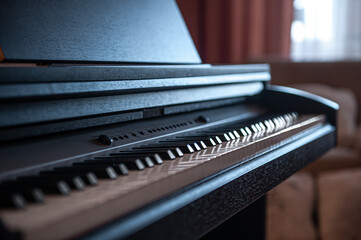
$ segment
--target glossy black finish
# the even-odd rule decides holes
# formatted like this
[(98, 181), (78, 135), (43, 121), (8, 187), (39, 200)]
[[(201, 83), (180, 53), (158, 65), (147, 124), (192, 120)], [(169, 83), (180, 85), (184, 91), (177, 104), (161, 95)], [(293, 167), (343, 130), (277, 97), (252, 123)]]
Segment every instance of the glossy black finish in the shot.
[(158, 0), (156, 5), (152, 0), (107, 0), (103, 1), (91, 0), (76, 1), (66, 0), (62, 1), (48, 0), (37, 1), (33, 0), (25, 1), (14, 1), (2, 0), (0, 4), (0, 43), (6, 60), (45, 62), (50, 61), (60, 61), (123, 62), (144, 63), (181, 63), (196, 64), (201, 62), (199, 56), (176, 4), (174, 0)]

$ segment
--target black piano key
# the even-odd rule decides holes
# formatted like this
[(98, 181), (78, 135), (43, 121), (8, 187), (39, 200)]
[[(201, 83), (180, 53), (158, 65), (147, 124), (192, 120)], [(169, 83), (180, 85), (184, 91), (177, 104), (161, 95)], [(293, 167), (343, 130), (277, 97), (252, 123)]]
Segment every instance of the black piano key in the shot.
[(121, 151), (117, 153), (111, 153), (110, 156), (114, 156), (129, 155), (131, 156), (132, 154), (136, 155), (137, 154), (149, 154), (147, 155), (153, 154), (157, 154), (164, 160), (173, 160), (177, 157), (176, 156), (173, 152), (174, 151), (168, 150), (136, 150), (132, 151)]
[(183, 157), (183, 151), (181, 150), (182, 146), (166, 146), (164, 147), (160, 145), (158, 149), (158, 147), (154, 149), (152, 148), (142, 147), (136, 148), (132, 148), (137, 151), (138, 150), (142, 150), (161, 151), (165, 152), (167, 151), (171, 151), (175, 156), (176, 157)]
[(181, 145), (182, 144), (187, 144), (191, 146), (194, 151), (199, 151), (204, 147), (207, 148), (207, 147), (203, 142), (202, 148), (200, 146), (200, 142), (190, 141), (181, 140), (177, 139), (168, 139), (158, 142), (162, 145), (163, 144), (173, 144), (177, 143)]
[(6, 182), (5, 184), (10, 187), (14, 187), (16, 189), (17, 187), (22, 189), (27, 188), (39, 188), (44, 192), (47, 194), (54, 194), (69, 195), (70, 193), (70, 188), (68, 184), (64, 181), (55, 179), (48, 179), (46, 180), (37, 178), (35, 175), (33, 178), (25, 179), (24, 180), (20, 179), (14, 180), (16, 181)]
[(215, 138), (219, 138), (222, 142), (226, 142), (231, 141), (231, 137), (228, 137), (230, 136), (226, 133), (224, 132), (202, 132), (198, 135), (208, 136), (212, 137), (213, 136)]
[(185, 141), (189, 140), (192, 141), (199, 141), (204, 149), (208, 146), (209, 147), (215, 146), (218, 144), (212, 139), (214, 138), (196, 136), (192, 137), (193, 136), (181, 136), (183, 137), (178, 137), (176, 138)]
[[(134, 154), (128, 154), (114, 155), (108, 156), (114, 158), (114, 159), (119, 158), (126, 158), (137, 159), (135, 158), (144, 159), (149, 158), (152, 162), (159, 165), (159, 164), (163, 164), (163, 161), (160, 155), (158, 154), (139, 153), (138, 153)], [(94, 159), (103, 159), (108, 157), (97, 157)]]
[(87, 166), (106, 165), (117, 166), (121, 165), (126, 167), (127, 169), (132, 170), (143, 170), (145, 169), (145, 165), (143, 163), (140, 159), (128, 158), (130, 159), (113, 159), (110, 157), (105, 157), (101, 158), (97, 158), (93, 160), (85, 160), (84, 162), (78, 163), (74, 163), (74, 166)]
[(133, 153), (131, 154), (125, 154), (115, 156), (117, 157), (122, 157), (126, 158), (130, 157), (135, 158), (145, 158), (149, 157), (154, 163), (159, 164), (163, 164), (163, 160), (161, 156), (159, 154), (155, 153)]
[(54, 171), (61, 172), (70, 173), (74, 173), (78, 175), (82, 173), (92, 172), (99, 178), (112, 179), (110, 180), (117, 179), (118, 175), (114, 169), (110, 166), (97, 165), (95, 166), (78, 166), (64, 167), (60, 167), (54, 168)]
[(53, 176), (55, 175), (49, 176), (40, 175), (37, 175), (33, 176), (28, 176), (18, 178), (18, 180), (26, 181), (27, 180), (32, 181), (36, 178), (43, 181), (63, 181), (67, 183), (72, 189), (79, 190), (84, 190), (85, 186), (85, 184), (81, 178), (77, 176)]
[(215, 144), (222, 144), (222, 139), (217, 136), (213, 134), (208, 134), (202, 133), (204, 134), (192, 135), (187, 135), (183, 137), (185, 137), (194, 140), (200, 139), (208, 146), (215, 146), (213, 145), (213, 141)]
[(59, 176), (59, 178), (64, 177), (80, 177), (83, 181), (84, 183), (88, 185), (93, 186), (97, 185), (98, 181), (98, 180), (95, 174), (91, 172), (82, 173), (75, 175), (77, 174), (69, 173), (65, 173), (54, 171), (42, 171), (38, 174), (41, 176)]
[(84, 160), (86, 161), (75, 163), (73, 163), (73, 166), (77, 166), (77, 167), (81, 166), (88, 167), (94, 167), (103, 166), (107, 167), (108, 166), (113, 168), (118, 174), (123, 175), (128, 175), (128, 169), (126, 165), (122, 163), (115, 163), (114, 161), (108, 162), (102, 161), (104, 162), (98, 162), (91, 160)]
[(207, 147), (207, 145), (203, 142), (202, 138), (195, 140), (186, 139), (182, 138), (172, 138), (174, 139), (169, 139), (161, 141), (159, 142), (163, 144), (165, 143), (168, 144), (166, 143), (172, 144), (174, 142), (179, 143), (185, 145), (183, 144), (188, 144), (192, 146), (192, 148), (196, 151), (198, 151), (202, 149), (206, 149)]
[(156, 149), (161, 150), (168, 150), (166, 149), (174, 150), (178, 157), (182, 157), (183, 155), (183, 153), (193, 153), (194, 151), (192, 147), (188, 144), (180, 144), (172, 143), (168, 144), (158, 143), (159, 144), (155, 144), (143, 145), (144, 146), (134, 148), (135, 150), (140, 149), (148, 149), (152, 150)]
[(32, 188), (19, 190), (19, 191), (24, 197), (28, 202), (39, 203), (43, 203), (45, 200), (44, 193), (41, 189), (36, 187), (37, 188)]
[(26, 207), (27, 203), (23, 195), (19, 193), (15, 192), (1, 192), (0, 195), (0, 207), (3, 208), (10, 208), (23, 209)]

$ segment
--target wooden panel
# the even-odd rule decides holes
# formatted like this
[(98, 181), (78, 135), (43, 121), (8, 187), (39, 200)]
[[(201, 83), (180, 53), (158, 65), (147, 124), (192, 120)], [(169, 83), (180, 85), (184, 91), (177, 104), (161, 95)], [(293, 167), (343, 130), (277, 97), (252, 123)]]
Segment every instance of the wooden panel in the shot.
[(165, 63), (200, 63), (201, 61), (181, 15), (174, 0), (159, 0), (155, 2), (151, 0), (107, 0), (103, 1), (91, 0), (72, 1), (40, 0), (21, 1), (5, 0), (0, 2), (0, 43), (6, 60), (27, 61), (79, 61)]

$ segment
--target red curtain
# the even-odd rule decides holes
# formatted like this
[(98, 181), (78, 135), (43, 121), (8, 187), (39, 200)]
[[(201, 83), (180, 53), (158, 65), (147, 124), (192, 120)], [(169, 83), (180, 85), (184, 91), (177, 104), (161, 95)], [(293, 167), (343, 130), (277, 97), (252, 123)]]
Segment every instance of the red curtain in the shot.
[(177, 0), (178, 5), (182, 13), (200, 55), (204, 63), (241, 63), (265, 61), (276, 58), (288, 58), (290, 45), (290, 29), (292, 20), (293, 6), (293, 0)]

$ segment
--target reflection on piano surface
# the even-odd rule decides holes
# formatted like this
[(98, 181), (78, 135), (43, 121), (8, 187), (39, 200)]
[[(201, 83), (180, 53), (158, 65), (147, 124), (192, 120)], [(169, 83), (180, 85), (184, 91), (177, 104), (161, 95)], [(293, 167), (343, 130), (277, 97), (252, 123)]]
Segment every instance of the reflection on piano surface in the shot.
[[(88, 239), (151, 238), (177, 239), (199, 238), (258, 199), (275, 186), (335, 145), (335, 114), (337, 106), (331, 102), (313, 95), (288, 88), (269, 85), (270, 75), (267, 64), (213, 66), (201, 63), (174, 1), (162, 0), (157, 5), (147, 0), (121, 1), (109, 0), (101, 4), (96, 1), (65, 1), (61, 12), (57, 1), (43, 1), (27, 1), (16, 4), (12, 1), (2, 1), (0, 5), (0, 48), (3, 54), (0, 70), (0, 154), (1, 158), (0, 181), (0, 233), (2, 238), (48, 239), (84, 238)], [(21, 28), (26, 21), (27, 27)]]

